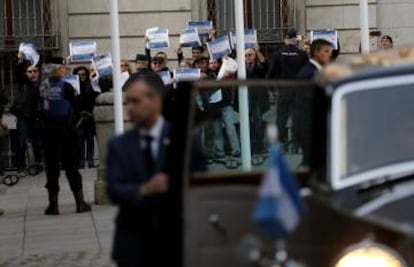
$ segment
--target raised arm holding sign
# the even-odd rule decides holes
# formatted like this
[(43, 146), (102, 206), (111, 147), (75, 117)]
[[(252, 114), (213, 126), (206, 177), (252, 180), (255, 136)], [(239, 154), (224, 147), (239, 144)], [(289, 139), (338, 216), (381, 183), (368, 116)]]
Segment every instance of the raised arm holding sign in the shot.
[(19, 53), (21, 53), (24, 55), (24, 59), (30, 61), (33, 66), (37, 65), (38, 61), (39, 63), (40, 56), (36, 50), (35, 45), (30, 43), (24, 43), (24, 42), (20, 44), (19, 49)]
[(209, 52), (210, 58), (217, 59), (219, 59), (230, 54), (231, 54), (232, 51), (228, 35), (225, 35), (225, 36), (218, 38), (207, 43), (207, 47)]
[(70, 56), (71, 60), (75, 62), (92, 60), (92, 58), (96, 55), (97, 49), (97, 45), (95, 41), (71, 41), (69, 45)]
[(147, 29), (146, 34), (147, 41), (146, 48), (149, 49), (160, 49), (169, 48), (169, 33), (168, 29), (164, 29), (159, 27), (155, 27)]

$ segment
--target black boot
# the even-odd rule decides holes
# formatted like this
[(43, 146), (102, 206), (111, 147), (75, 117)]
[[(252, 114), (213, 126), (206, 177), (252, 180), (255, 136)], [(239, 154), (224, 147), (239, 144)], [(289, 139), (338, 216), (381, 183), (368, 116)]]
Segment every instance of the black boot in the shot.
[(77, 213), (81, 213), (86, 212), (91, 210), (91, 206), (84, 201), (83, 191), (81, 190), (78, 191), (73, 193), (76, 203), (76, 211)]
[(49, 192), (49, 206), (45, 209), (44, 214), (47, 215), (57, 215), (59, 214), (58, 203), (58, 194), (53, 192)]

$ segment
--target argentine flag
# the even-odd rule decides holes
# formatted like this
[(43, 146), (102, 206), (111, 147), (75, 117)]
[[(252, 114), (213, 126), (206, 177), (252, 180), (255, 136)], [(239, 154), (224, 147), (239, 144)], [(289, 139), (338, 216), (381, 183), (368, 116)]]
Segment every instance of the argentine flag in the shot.
[(292, 175), (281, 153), (279, 146), (275, 145), (271, 147), (270, 158), (270, 166), (263, 179), (260, 187), (259, 194), (253, 216), (253, 220), (261, 226), (275, 239), (283, 239), (298, 226), (301, 217), (304, 213), (304, 208), (302, 200), (299, 194), (298, 187), (295, 179)]

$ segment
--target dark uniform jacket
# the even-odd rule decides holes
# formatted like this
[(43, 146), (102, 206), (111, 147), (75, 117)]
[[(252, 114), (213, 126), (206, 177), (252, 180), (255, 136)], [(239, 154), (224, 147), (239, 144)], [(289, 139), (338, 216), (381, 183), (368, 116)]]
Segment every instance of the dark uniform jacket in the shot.
[(297, 47), (293, 45), (286, 45), (277, 51), (272, 58), (269, 71), (267, 75), (268, 78), (291, 79), (295, 79), (298, 73), (308, 60), (308, 58), (305, 52)]

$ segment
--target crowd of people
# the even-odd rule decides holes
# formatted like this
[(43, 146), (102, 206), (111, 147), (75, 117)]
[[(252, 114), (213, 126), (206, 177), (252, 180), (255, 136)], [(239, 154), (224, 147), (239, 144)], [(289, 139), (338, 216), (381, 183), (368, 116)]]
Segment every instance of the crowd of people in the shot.
[[(39, 64), (34, 66), (24, 59), (24, 55), (19, 52), (16, 73), (18, 88), (10, 112), (17, 117), (17, 126), (18, 140), (16, 150), (16, 158), (14, 164), (19, 172), (25, 171), (28, 164), (37, 166), (41, 169), (44, 164), (44, 157), (42, 141), (38, 89), (41, 83), (41, 68)], [(76, 144), (76, 167), (81, 169), (87, 166), (91, 168), (95, 168), (94, 151), (95, 124), (93, 116), (93, 111), (97, 95), (112, 90), (112, 78), (108, 76), (97, 78), (96, 71), (92, 64), (77, 66), (72, 70), (69, 57), (66, 61), (61, 58), (54, 58), (50, 61), (65, 66), (62, 75), (74, 74), (79, 76), (80, 86), (80, 92), (74, 97), (75, 113), (72, 117), (75, 122)], [(275, 79), (311, 79), (312, 75), (304, 75), (302, 70), (308, 62), (315, 63), (318, 69), (325, 64), (336, 59), (340, 51), (338, 40), (338, 50), (332, 50), (328, 62), (313, 59), (315, 51), (319, 51), (319, 45), (315, 50), (316, 42), (314, 48), (306, 37), (299, 46), (296, 31), (292, 30), (287, 33), (284, 40), (285, 45), (275, 52), (272, 58), (267, 59), (261, 52), (258, 45), (245, 50), (245, 56), (247, 75), (247, 79), (262, 79), (266, 78)], [(223, 158), (227, 155), (234, 157), (240, 157), (240, 143), (233, 115), (237, 107), (237, 95), (234, 91), (222, 90), (222, 99), (218, 102), (211, 100), (216, 90), (212, 90), (197, 97), (197, 102), (199, 109), (206, 112), (215, 119), (206, 132), (203, 143), (211, 159)], [(264, 136), (265, 126), (261, 117), (268, 108), (269, 102), (263, 90), (249, 90), (249, 97), (250, 118), (251, 126), (255, 130), (251, 137), (253, 155), (266, 153), (266, 145)], [(145, 53), (137, 54), (134, 63), (124, 59), (120, 61), (121, 72), (128, 74), (123, 76), (122, 83), (125, 83), (129, 76), (134, 73), (169, 71), (173, 75), (168, 65), (168, 55), (162, 51), (152, 56), (150, 49), (145, 49)], [(182, 46), (177, 49), (178, 68), (198, 68), (201, 72), (201, 79), (217, 79), (223, 60), (209, 58), (206, 47), (200, 46), (191, 48), (192, 55), (191, 59), (184, 59)], [(282, 144), (289, 143), (288, 136), (287, 121), (292, 115), (292, 108), (294, 104), (295, 92), (282, 90), (278, 93), (277, 102), (277, 124), (279, 131), (279, 138)], [(390, 36), (386, 35), (380, 39), (380, 49), (386, 49), (392, 48), (394, 42)], [(228, 73), (220, 79), (236, 79), (238, 74)], [(33, 157), (28, 161), (28, 141), (30, 141)], [(213, 28), (207, 41), (215, 39), (216, 32)], [(228, 140), (230, 151), (226, 151), (225, 140)], [(301, 132), (294, 135), (300, 140)], [(235, 50), (229, 57), (235, 57)]]

